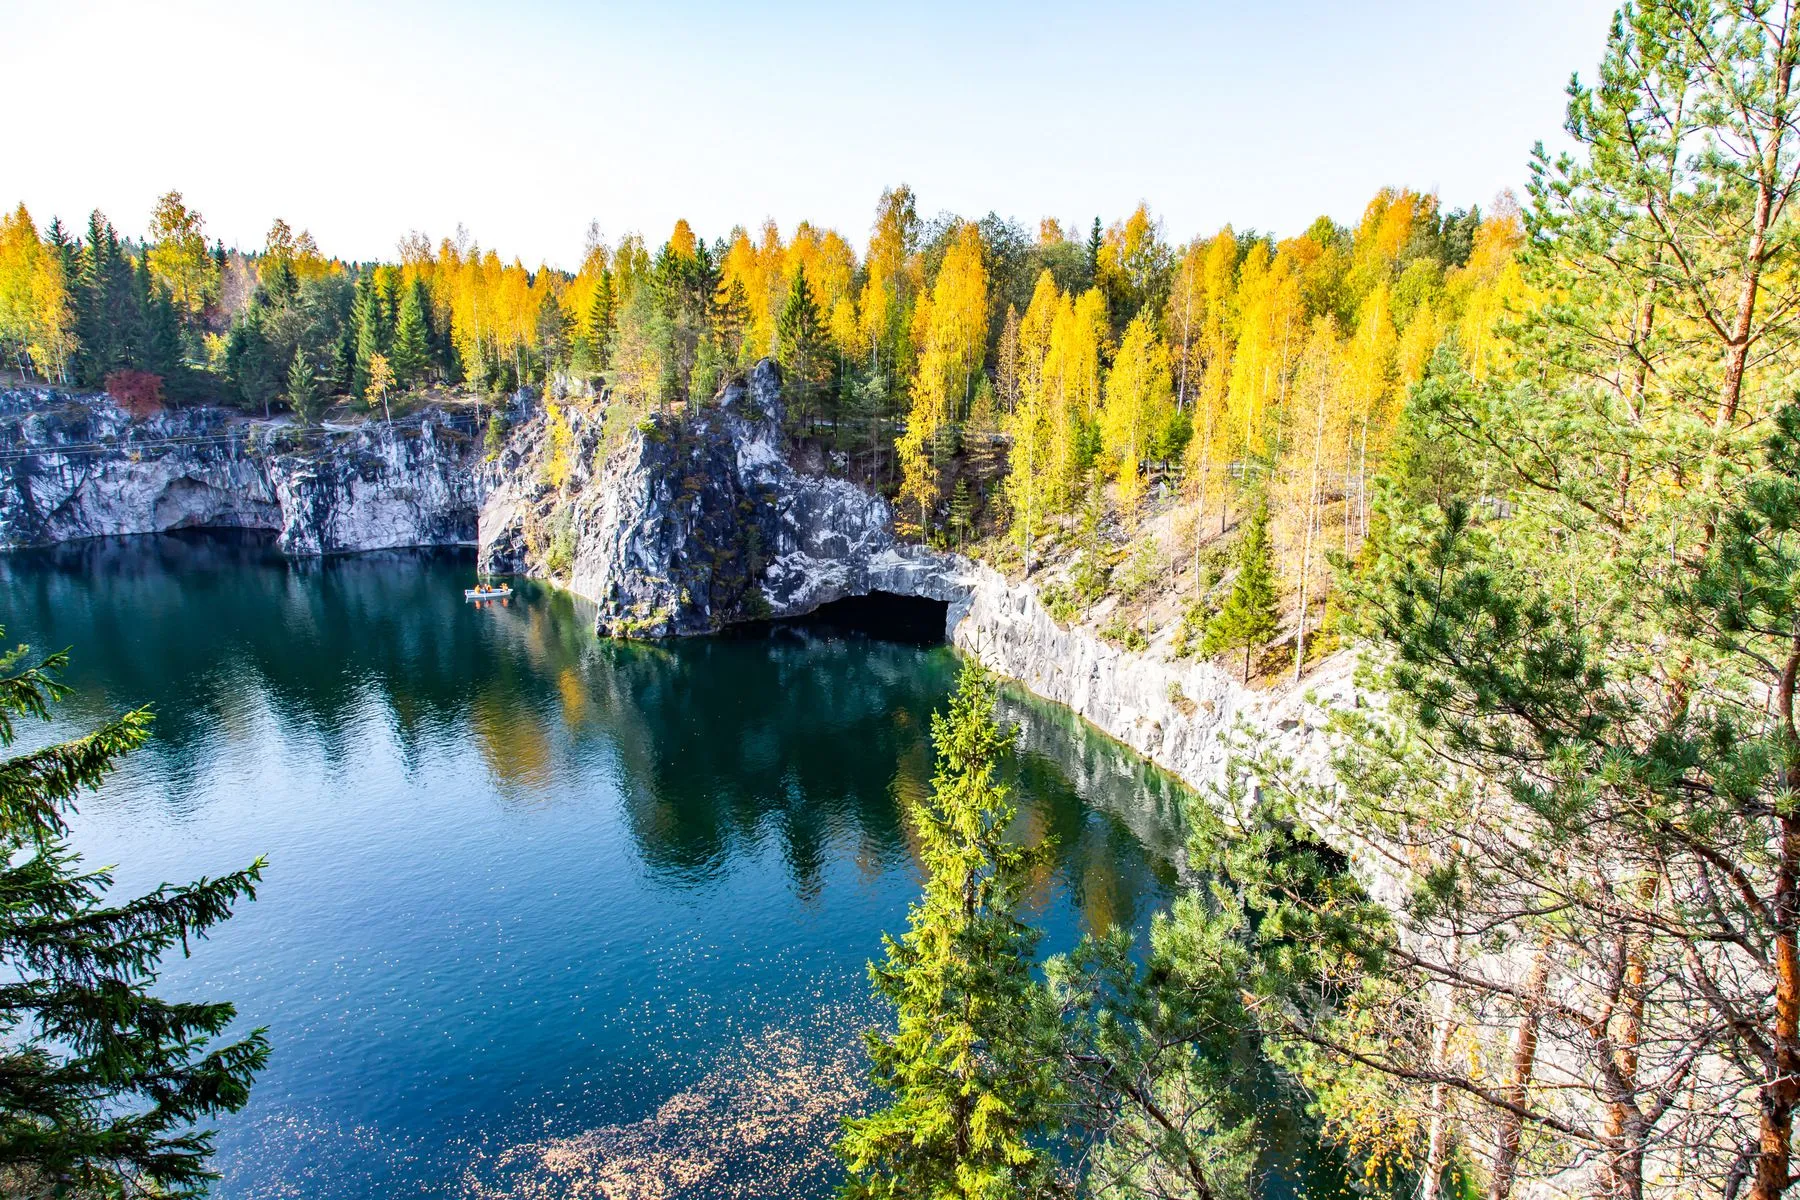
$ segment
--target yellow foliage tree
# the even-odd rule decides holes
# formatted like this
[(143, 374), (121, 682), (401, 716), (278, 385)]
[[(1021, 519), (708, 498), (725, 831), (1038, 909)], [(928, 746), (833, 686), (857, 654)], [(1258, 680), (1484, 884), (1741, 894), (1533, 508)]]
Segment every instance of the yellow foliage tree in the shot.
[(1384, 282), (1373, 289), (1362, 304), (1355, 331), (1346, 352), (1343, 369), (1347, 411), (1346, 436), (1346, 457), (1353, 465), (1356, 501), (1355, 528), (1359, 537), (1367, 532), (1367, 482), (1372, 433), (1378, 455), (1382, 433), (1388, 428), (1397, 409), (1395, 405), (1399, 341), (1391, 317), (1388, 288)]
[(1446, 289), (1461, 310), (1455, 326), (1466, 366), (1474, 380), (1485, 380), (1504, 359), (1505, 346), (1495, 327), (1509, 309), (1525, 305), (1527, 289), (1516, 257), (1525, 240), (1522, 223), (1516, 211), (1509, 207), (1483, 221), (1478, 228), (1468, 263), (1447, 280)]
[(72, 310), (63, 262), (54, 249), (43, 242), (25, 205), (21, 203), (12, 213), (0, 217), (0, 345), (21, 371), (33, 372), (47, 379), (65, 380), (75, 345)]
[(953, 424), (965, 418), (986, 345), (988, 326), (988, 280), (979, 228), (964, 222), (956, 231), (939, 270), (929, 301), (921, 301), (914, 316), (921, 352), (912, 383), (912, 403), (904, 432), (896, 443), (902, 471), (901, 499), (919, 505), (921, 529), (928, 525), (930, 508), (940, 499), (936, 450), (939, 438)]
[(185, 207), (181, 193), (172, 190), (158, 200), (150, 220), (148, 261), (152, 274), (167, 290), (178, 312), (190, 320), (200, 317), (219, 297), (219, 280), (217, 266), (207, 250), (202, 214)]
[(1260, 456), (1269, 453), (1294, 364), (1305, 339), (1305, 315), (1298, 282), (1287, 255), (1271, 256), (1265, 243), (1257, 243), (1244, 261), (1238, 287), (1239, 323), (1227, 400), (1229, 445), (1236, 452)]
[(1128, 324), (1106, 383), (1105, 398), (1099, 417), (1102, 451), (1117, 482), (1120, 507), (1128, 516), (1135, 516), (1144, 476), (1144, 466), (1150, 439), (1168, 422), (1172, 405), (1172, 383), (1168, 353), (1149, 314), (1142, 311)]

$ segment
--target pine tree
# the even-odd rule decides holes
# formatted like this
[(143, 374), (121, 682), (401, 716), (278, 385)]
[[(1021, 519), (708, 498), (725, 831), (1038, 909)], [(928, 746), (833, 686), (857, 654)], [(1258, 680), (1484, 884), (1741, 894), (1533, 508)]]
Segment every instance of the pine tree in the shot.
[(1029, 852), (1007, 840), (1015, 810), (994, 775), (1013, 734), (995, 720), (996, 687), (981, 666), (967, 659), (947, 713), (933, 714), (932, 732), (938, 755), (932, 793), (912, 813), (927, 873), (923, 896), (910, 910), (908, 932), (899, 939), (885, 938), (886, 961), (869, 967), (874, 990), (897, 1009), (897, 1030), (867, 1034), (875, 1084), (893, 1097), (887, 1107), (848, 1122), (838, 1148), (851, 1177), (841, 1193), (852, 1200), (951, 1197), (995, 1199), (1039, 1196), (1049, 1189), (1055, 1169), (1051, 1141), (1058, 1127), (1058, 1087), (1054, 1067), (1057, 1032), (1030, 971), (1038, 934), (1017, 917), (1019, 901), (1046, 846)]
[(408, 388), (421, 382), (430, 366), (431, 356), (423, 281), (415, 280), (402, 296), (394, 332), (391, 360), (399, 387)]
[[(254, 1076), (267, 1060), (268, 1046), (261, 1029), (229, 1044), (213, 1046), (236, 1016), (230, 1003), (165, 1002), (149, 993), (162, 955), (206, 936), (240, 900), (253, 898), (263, 862), (214, 880), (161, 888), (123, 904), (109, 905), (110, 871), (85, 869), (66, 843), (67, 821), (81, 792), (95, 790), (149, 735), (151, 715), (140, 708), (83, 737), (11, 758), (0, 770), (0, 1001), (0, 1178), (10, 1196), (201, 1196), (206, 1188), (212, 1133), (193, 1129), (194, 1122), (243, 1108)], [(51, 707), (69, 693), (55, 677), (67, 667), (66, 651), (28, 665), (28, 646), (0, 654), (0, 748), (15, 742), (17, 718), (50, 719)]]
[(303, 349), (296, 347), (286, 378), (286, 399), (291, 411), (302, 424), (310, 425), (316, 423), (321, 411), (321, 398), (316, 383), (314, 370)]
[(1232, 588), (1221, 610), (1208, 625), (1201, 649), (1207, 655), (1238, 649), (1244, 650), (1244, 677), (1246, 684), (1250, 677), (1253, 650), (1273, 637), (1279, 626), (1278, 597), (1269, 531), (1268, 504), (1263, 500), (1254, 510), (1237, 549), (1237, 574)]

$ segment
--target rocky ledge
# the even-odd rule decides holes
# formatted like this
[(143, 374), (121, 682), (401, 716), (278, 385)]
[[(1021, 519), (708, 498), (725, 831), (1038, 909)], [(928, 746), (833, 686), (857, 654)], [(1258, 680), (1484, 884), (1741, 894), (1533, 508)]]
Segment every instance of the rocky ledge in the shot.
[(174, 409), (135, 422), (108, 398), (33, 389), (0, 392), (0, 549), (50, 544), (88, 537), (146, 533), (196, 527), (273, 530), (284, 553), (302, 555), (475, 541), (478, 506), (473, 467), (477, 455), (473, 417), (434, 409), (407, 421), (371, 422), (355, 428), (303, 430), (283, 423), (249, 422), (218, 408)]

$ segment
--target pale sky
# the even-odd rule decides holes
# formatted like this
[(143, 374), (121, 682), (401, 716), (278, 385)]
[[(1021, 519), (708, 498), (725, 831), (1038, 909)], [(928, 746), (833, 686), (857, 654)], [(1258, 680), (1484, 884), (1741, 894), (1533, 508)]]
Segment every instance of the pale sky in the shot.
[(1489, 203), (1502, 188), (1523, 189), (1532, 142), (1559, 144), (1565, 85), (1572, 70), (1592, 78), (1615, 0), (1522, 0), (1506, 5), (1434, 1), (1145, 4), (1134, 0), (1000, 4), (930, 0), (910, 4), (780, 3), (758, 11), (729, 4), (310, 0), (0, 0), (0, 92), (13, 116), (0, 160), (0, 203), (24, 200), (42, 226), (55, 214), (77, 229), (97, 205), (126, 233), (141, 234), (156, 196), (175, 187), (228, 245), (259, 247), (274, 216), (311, 230), (328, 255), (386, 259), (410, 229), (441, 238), (460, 224), (506, 257), (576, 267), (590, 219), (612, 240), (634, 229), (657, 245), (680, 216), (708, 240), (772, 216), (787, 233), (801, 218), (840, 229), (861, 251), (882, 188), (910, 183), (922, 214), (1000, 212), (1032, 227), (1046, 213), (1085, 228), (1095, 214), (1110, 222), (1146, 199), (1174, 241), (1226, 224), (1295, 234), (1322, 213), (1350, 223), (1381, 185), (1436, 190), (1447, 207)]

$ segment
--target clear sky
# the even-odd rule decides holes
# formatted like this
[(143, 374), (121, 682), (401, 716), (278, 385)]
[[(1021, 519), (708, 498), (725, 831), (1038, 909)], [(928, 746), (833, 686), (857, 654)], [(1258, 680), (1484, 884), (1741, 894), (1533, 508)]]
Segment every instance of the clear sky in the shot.
[(1532, 142), (1557, 142), (1568, 75), (1592, 76), (1615, 0), (1522, 0), (1502, 6), (1436, 0), (1144, 3), (1133, 0), (988, 4), (974, 2), (729, 4), (310, 0), (0, 0), (0, 80), (16, 133), (0, 151), (0, 203), (23, 199), (42, 224), (55, 214), (76, 227), (99, 205), (125, 233), (141, 233), (156, 195), (176, 187), (228, 244), (257, 247), (274, 216), (311, 230), (327, 254), (386, 258), (409, 229), (440, 237), (460, 224), (508, 257), (574, 267), (590, 219), (611, 239), (634, 229), (659, 243), (679, 216), (708, 239), (773, 216), (787, 232), (802, 218), (841, 229), (860, 250), (882, 188), (909, 182), (925, 215), (938, 212), (1111, 221), (1146, 199), (1177, 241), (1225, 223), (1292, 234), (1322, 213), (1350, 222), (1381, 185), (1436, 189), (1448, 207), (1487, 202), (1503, 188), (1522, 189)]

